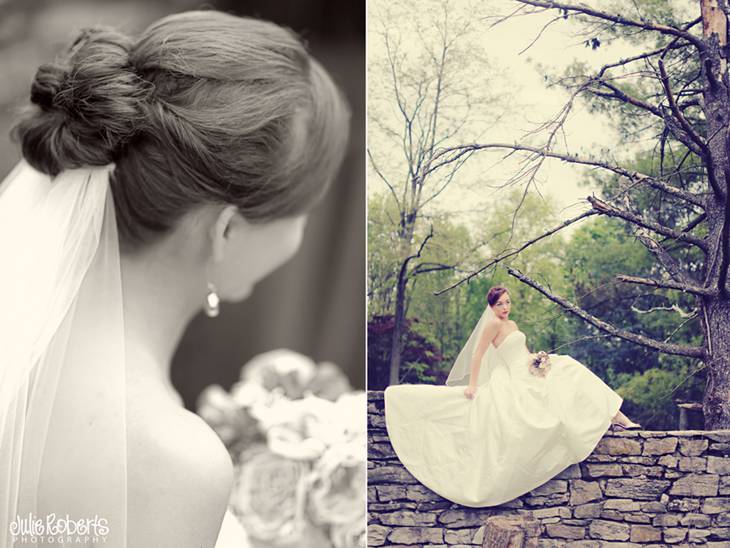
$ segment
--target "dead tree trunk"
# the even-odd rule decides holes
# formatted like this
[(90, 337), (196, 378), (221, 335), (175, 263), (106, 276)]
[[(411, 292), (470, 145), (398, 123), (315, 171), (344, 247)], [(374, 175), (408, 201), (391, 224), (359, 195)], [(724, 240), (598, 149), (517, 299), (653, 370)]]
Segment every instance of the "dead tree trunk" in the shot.
[(727, 288), (728, 236), (727, 232), (730, 227), (730, 213), (728, 195), (730, 172), (730, 164), (728, 155), (730, 114), (730, 83), (727, 70), (727, 16), (719, 6), (717, 0), (701, 0), (701, 9), (703, 24), (703, 34), (706, 50), (702, 55), (705, 83), (703, 96), (706, 122), (706, 138), (708, 152), (705, 161), (711, 186), (717, 189), (707, 194), (705, 207), (708, 229), (708, 242), (719, 242), (707, 257), (703, 274), (705, 287), (717, 288), (717, 295), (699, 297), (703, 306), (705, 345), (706, 350), (707, 382), (703, 403), (706, 428), (730, 428), (730, 296)]

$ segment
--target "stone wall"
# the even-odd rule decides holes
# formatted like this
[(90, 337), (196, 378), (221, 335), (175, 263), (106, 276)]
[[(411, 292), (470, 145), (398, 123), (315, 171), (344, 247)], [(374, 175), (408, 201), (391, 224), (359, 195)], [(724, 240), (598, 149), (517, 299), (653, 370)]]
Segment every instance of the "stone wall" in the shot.
[(586, 461), (570, 467), (541, 487), (498, 507), (474, 509), (451, 503), (422, 486), (399, 462), (388, 439), (384, 421), (382, 392), (370, 392), (368, 399), (369, 450), (368, 477), (368, 546), (400, 548), (463, 548), (483, 545), (486, 525), (491, 516), (514, 516), (539, 523), (537, 539), (524, 546), (599, 548), (617, 546), (685, 546), (730, 547), (730, 431), (609, 431)]

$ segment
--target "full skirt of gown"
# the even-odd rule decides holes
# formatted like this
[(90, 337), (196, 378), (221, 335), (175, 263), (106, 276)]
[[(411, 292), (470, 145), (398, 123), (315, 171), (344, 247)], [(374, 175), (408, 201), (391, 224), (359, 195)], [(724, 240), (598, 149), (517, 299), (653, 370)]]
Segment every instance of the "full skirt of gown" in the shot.
[(593, 450), (609, 427), (611, 420), (620, 408), (623, 399), (584, 365), (567, 355), (550, 354), (551, 368), (544, 377), (533, 376), (528, 369), (530, 354), (526, 346), (524, 333), (516, 331), (509, 334), (481, 365), (480, 385), (473, 401), (464, 396), (464, 386), (403, 385), (388, 387), (385, 392), (385, 418), (390, 441), (401, 462), (414, 477), (431, 490), (449, 500), (468, 507), (495, 506), (511, 500), (545, 483), (570, 465), (584, 460)]

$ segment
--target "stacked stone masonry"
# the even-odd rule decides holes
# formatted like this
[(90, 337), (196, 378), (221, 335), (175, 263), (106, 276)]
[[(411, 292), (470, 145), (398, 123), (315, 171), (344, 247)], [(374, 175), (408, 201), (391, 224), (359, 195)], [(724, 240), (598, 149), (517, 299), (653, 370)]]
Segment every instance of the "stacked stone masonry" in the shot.
[(666, 546), (730, 547), (730, 431), (608, 431), (587, 460), (571, 466), (542, 486), (502, 506), (479, 509), (467, 508), (447, 501), (420, 484), (400, 463), (389, 442), (384, 420), (382, 391), (368, 394), (369, 457), (368, 461), (368, 546), (390, 548), (464, 548), (483, 545), (486, 520), (495, 515), (522, 517), (539, 521), (539, 536), (528, 545), (544, 548), (561, 547), (584, 548)]

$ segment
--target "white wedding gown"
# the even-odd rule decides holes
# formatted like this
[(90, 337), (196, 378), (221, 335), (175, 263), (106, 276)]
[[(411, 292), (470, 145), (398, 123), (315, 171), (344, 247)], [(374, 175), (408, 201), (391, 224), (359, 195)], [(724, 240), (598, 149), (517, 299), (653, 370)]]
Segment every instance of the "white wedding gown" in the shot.
[(528, 369), (530, 354), (526, 346), (525, 333), (514, 331), (491, 353), (490, 364), (483, 359), (479, 376), (480, 385), (473, 401), (464, 396), (464, 386), (403, 385), (388, 387), (385, 392), (385, 414), (387, 430), (395, 452), (405, 467), (425, 486), (448, 500), (470, 507), (494, 506), (511, 500), (543, 484), (570, 465), (581, 461), (589, 455), (603, 436), (621, 405), (623, 399), (586, 367), (570, 356), (550, 354), (551, 368), (544, 377), (533, 376)]
[(221, 526), (215, 546), (215, 548), (250, 548), (251, 544), (243, 527), (236, 517), (230, 510), (226, 510)]

